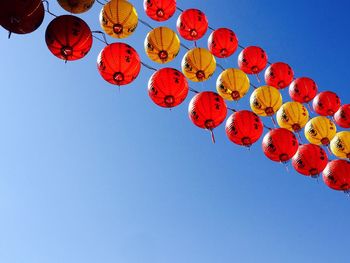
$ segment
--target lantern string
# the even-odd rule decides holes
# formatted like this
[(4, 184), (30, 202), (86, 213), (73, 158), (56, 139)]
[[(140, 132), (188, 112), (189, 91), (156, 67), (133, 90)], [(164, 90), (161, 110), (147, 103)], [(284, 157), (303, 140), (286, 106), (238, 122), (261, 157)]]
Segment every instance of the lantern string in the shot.
[(102, 5), (106, 5), (104, 4), (108, 2), (108, 1), (105, 0), (105, 3), (100, 2), (99, 0), (96, 0), (96, 2)]
[(144, 25), (153, 30), (155, 28), (150, 25), (150, 24), (143, 20), (139, 18), (138, 20)]
[(200, 92), (196, 90), (190, 87), (189, 86), (189, 91), (190, 91), (197, 94)]
[(156, 71), (158, 70), (153, 67), (141, 61), (141, 64), (145, 67), (151, 70)]
[(104, 39), (101, 39), (93, 35), (94, 38), (106, 44), (106, 45), (110, 45), (109, 44), (107, 41), (105, 33), (101, 31), (90, 31), (93, 33), (97, 34), (101, 34), (103, 38)]
[(55, 17), (59, 17), (57, 15), (53, 14), (50, 10), (49, 2), (46, 0), (41, 1), (46, 4), (46, 7), (45, 11), (51, 15)]
[(177, 7), (175, 8), (181, 12), (185, 11), (179, 7)]
[(263, 127), (266, 129), (271, 131), (273, 129), (267, 126), (268, 125), (263, 124)]
[(188, 50), (189, 50), (191, 49), (182, 43), (180, 43), (181, 46)]
[(238, 111), (233, 108), (227, 107), (227, 109), (233, 112), (237, 112)]

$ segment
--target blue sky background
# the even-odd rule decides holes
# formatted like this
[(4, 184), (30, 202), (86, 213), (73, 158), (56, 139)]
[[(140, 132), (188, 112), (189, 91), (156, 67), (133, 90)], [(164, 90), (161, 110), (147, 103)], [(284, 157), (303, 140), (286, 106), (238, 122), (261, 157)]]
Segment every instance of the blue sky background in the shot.
[[(212, 145), (209, 133), (194, 126), (187, 117), (187, 108), (191, 93), (183, 105), (171, 111), (160, 108), (153, 104), (147, 94), (147, 82), (152, 72), (144, 68), (135, 82), (119, 89), (103, 81), (96, 68), (97, 55), (104, 45), (96, 40), (86, 59), (66, 64), (53, 56), (46, 47), (44, 36), (46, 26), (53, 17), (46, 15), (43, 25), (31, 35), (14, 35), (8, 41), (6, 30), (0, 30), (0, 50), (3, 61), (0, 65), (0, 128), (0, 263), (91, 263), (95, 262), (152, 263), (267, 262), (271, 263), (302, 262), (349, 262), (349, 245), (350, 199), (340, 192), (331, 191), (323, 183), (297, 174), (292, 167), (288, 173), (283, 165), (269, 161), (262, 153), (260, 141), (249, 150), (234, 145), (226, 138), (223, 125), (215, 130), (217, 143)], [(235, 31), (242, 45), (259, 45), (267, 51), (271, 62), (284, 61), (292, 66), (297, 76), (309, 76), (317, 82), (320, 90), (332, 90), (338, 93), (344, 103), (350, 103), (349, 62), (350, 58), (348, 29), (350, 25), (348, 1), (276, 1), (195, 0), (177, 2), (182, 9), (196, 7), (205, 12), (212, 27), (229, 27)], [(161, 67), (150, 61), (143, 52), (143, 40), (149, 29), (140, 24), (134, 35), (124, 41), (138, 50), (142, 60), (155, 67)], [(101, 7), (97, 2), (89, 12), (80, 16), (87, 21), (92, 30), (100, 30), (98, 17)], [(168, 22), (160, 24), (146, 17), (141, 1), (132, 1), (141, 17), (154, 26), (165, 25), (174, 28), (178, 13)], [(216, 78), (221, 70), (217, 70), (213, 78), (206, 83), (190, 85), (199, 90), (214, 90)], [(237, 52), (233, 57), (219, 62), (226, 67), (237, 67)], [(232, 108), (248, 109), (249, 95), (237, 105), (229, 103)], [(54, 1), (50, 1), (52, 12), (58, 15), (66, 13)], [(177, 59), (168, 65), (178, 68), (185, 51), (183, 49)], [(209, 31), (204, 40), (198, 42), (199, 46), (205, 46)], [(289, 101), (287, 88), (283, 93), (284, 99)], [(194, 44), (184, 41), (189, 46)]]

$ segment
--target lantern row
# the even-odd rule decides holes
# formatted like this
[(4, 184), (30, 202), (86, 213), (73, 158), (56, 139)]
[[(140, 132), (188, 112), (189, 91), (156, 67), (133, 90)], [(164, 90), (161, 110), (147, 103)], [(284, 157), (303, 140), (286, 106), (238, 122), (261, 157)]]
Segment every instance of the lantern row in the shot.
[[(292, 159), (293, 167), (303, 175), (316, 176), (323, 171), (323, 179), (328, 186), (336, 190), (350, 191), (350, 163), (345, 160), (328, 161), (327, 153), (318, 145), (330, 146), (331, 152), (339, 158), (350, 159), (350, 131), (336, 132), (336, 125), (325, 116), (334, 116), (335, 123), (344, 128), (350, 128), (350, 104), (341, 106), (340, 98), (331, 91), (317, 93), (319, 88), (312, 79), (305, 77), (294, 79), (294, 72), (288, 64), (280, 62), (269, 65), (264, 74), (266, 85), (255, 89), (250, 98), (251, 111), (237, 111), (226, 120), (226, 134), (233, 143), (249, 147), (262, 136), (264, 126), (259, 116), (273, 116), (276, 112), (279, 128), (271, 129), (265, 136), (262, 143), (264, 154), (273, 161), (286, 162)], [(170, 108), (179, 105), (186, 99), (189, 90), (188, 79), (195, 82), (202, 82), (208, 79), (214, 74), (217, 65), (215, 57), (226, 58), (232, 55), (239, 46), (237, 37), (233, 31), (227, 28), (218, 28), (211, 33), (208, 40), (208, 49), (196, 47), (187, 51), (182, 61), (182, 72), (172, 68), (163, 68), (155, 72), (151, 77), (148, 84), (149, 95), (153, 102), (161, 107)], [(239, 69), (231, 68), (226, 69), (219, 75), (216, 85), (218, 93), (207, 91), (196, 94), (192, 99), (189, 106), (189, 117), (196, 126), (210, 131), (214, 140), (213, 129), (223, 123), (227, 115), (227, 107), (224, 100), (237, 101), (247, 94), (251, 85), (247, 74), (258, 74), (264, 70), (268, 64), (268, 56), (261, 47), (251, 46), (243, 49), (238, 58)], [(57, 57), (66, 61), (81, 59), (88, 53), (92, 45), (92, 32), (84, 20), (72, 15), (64, 15), (54, 18), (47, 27), (45, 37), (48, 48)], [(98, 69), (103, 79), (114, 85), (125, 85), (130, 83), (138, 76), (141, 66), (141, 60), (135, 49), (128, 44), (116, 42), (108, 45), (99, 53), (97, 61)], [(44, 15), (44, 1), (14, 0), (1, 2), (0, 24), (10, 32), (24, 34), (32, 32), (41, 25)], [(104, 4), (98, 1), (103, 7), (100, 14), (100, 24), (105, 33), (114, 38), (126, 38), (135, 31), (139, 20), (136, 10), (132, 4), (125, 0), (112, 0)], [(156, 27), (149, 32), (145, 41), (145, 52), (152, 61), (162, 64), (172, 61), (180, 51), (180, 39), (174, 31), (166, 27)], [(177, 21), (177, 30), (181, 37), (187, 40), (196, 41), (203, 37), (209, 27), (208, 21), (204, 13), (197, 9), (189, 9), (182, 11)], [(165, 21), (172, 17), (177, 9), (175, 0), (144, 0), (144, 7), (147, 15), (157, 21)], [(94, 0), (77, 1), (57, 0), (66, 11), (76, 14), (89, 10), (93, 4)], [(310, 144), (300, 145), (294, 133), (305, 127), (305, 136)], [(308, 111), (302, 103), (308, 103), (312, 101), (315, 112), (321, 115), (310, 120)], [(289, 94), (293, 101), (283, 104), (280, 90), (289, 86)]]

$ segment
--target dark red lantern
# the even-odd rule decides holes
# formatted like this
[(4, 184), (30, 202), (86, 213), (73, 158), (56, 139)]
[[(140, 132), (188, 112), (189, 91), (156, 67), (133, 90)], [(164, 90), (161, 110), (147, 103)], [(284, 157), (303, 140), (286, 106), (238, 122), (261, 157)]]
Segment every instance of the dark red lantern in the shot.
[(294, 133), (286, 129), (283, 128), (271, 129), (264, 137), (262, 144), (263, 152), (270, 160), (278, 162), (286, 162), (292, 158), (298, 149), (298, 141)]
[(263, 124), (260, 118), (254, 113), (250, 111), (246, 110), (242, 110), (234, 113), (230, 116), (226, 122), (226, 133), (228, 137), (233, 143), (244, 146), (249, 147), (257, 141), (261, 136), (263, 132)]
[(347, 105), (342, 105), (334, 115), (334, 119), (337, 125), (338, 125), (343, 128), (350, 128), (350, 104), (345, 104)]
[(188, 9), (184, 11), (183, 11), (179, 17), (178, 16), (177, 25), (177, 29), (179, 33), (184, 39), (189, 40), (195, 41), (199, 39), (204, 36), (208, 28), (208, 21), (206, 15), (201, 11), (197, 9)]
[(350, 162), (345, 160), (334, 160), (329, 162), (323, 172), (323, 179), (326, 185), (331, 188), (335, 190), (343, 191), (348, 192), (350, 189)]
[(271, 64), (266, 70), (265, 73), (265, 81), (267, 85), (275, 87), (279, 89), (283, 89), (290, 85), (292, 82), (294, 77), (294, 73), (292, 69), (288, 64), (281, 62)]
[(202, 92), (195, 95), (190, 102), (188, 110), (189, 116), (192, 122), (197, 126), (201, 128), (211, 131), (213, 143), (215, 140), (213, 134), (213, 129), (220, 125), (225, 119), (227, 114), (227, 107), (222, 97), (218, 94), (210, 91)]
[(292, 99), (293, 100), (297, 102), (303, 103), (307, 103), (314, 99), (318, 91), (318, 88), (316, 82), (311, 79), (306, 77), (302, 77), (294, 80), (291, 84), (289, 88), (289, 94)]
[(292, 164), (295, 170), (299, 173), (306, 176), (318, 177), (318, 176), (325, 168), (328, 162), (328, 157), (325, 151), (319, 146), (312, 144), (307, 144), (303, 145), (300, 145), (297, 152), (292, 159)]
[(144, 0), (144, 9), (147, 15), (152, 19), (158, 21), (165, 21), (172, 17), (174, 14), (176, 10), (176, 0)]
[(225, 58), (230, 56), (237, 50), (238, 46), (238, 41), (237, 37), (233, 31), (229, 29), (225, 28), (219, 28), (212, 32), (208, 40), (208, 48), (213, 55), (220, 58)]
[(0, 4), (0, 25), (2, 26), (11, 33), (24, 34), (30, 33), (34, 31), (42, 24), (44, 17), (45, 12), (43, 2), (40, 0), (2, 0)]
[(262, 48), (255, 46), (249, 46), (241, 51), (238, 58), (238, 65), (241, 70), (247, 74), (257, 74), (261, 72), (266, 66), (268, 62), (268, 57), (266, 53)]
[(45, 39), (47, 45), (49, 49), (55, 56), (59, 58), (68, 61), (75, 60), (83, 58), (87, 54), (91, 48), (92, 44), (92, 34), (90, 29), (86, 22), (78, 17), (70, 15), (64, 15), (58, 17), (51, 21), (46, 30)]
[(175, 69), (171, 68), (162, 68), (153, 74), (150, 79), (148, 83), (148, 93), (153, 102), (159, 106), (167, 108), (171, 108), (176, 106), (182, 103), (186, 98), (188, 94), (189, 88), (187, 80), (183, 74), (179, 71)]
[(131, 83), (138, 75), (140, 71), (141, 65), (140, 58), (138, 54), (135, 49), (127, 44), (118, 42), (110, 44), (103, 49), (100, 53), (98, 57), (97, 62), (98, 69), (102, 77), (108, 82), (115, 85), (125, 85)]
[(332, 116), (337, 112), (341, 105), (341, 103), (340, 99), (336, 93), (329, 91), (324, 91), (326, 92), (321, 92), (317, 94), (313, 101), (313, 108), (316, 113), (322, 116)]

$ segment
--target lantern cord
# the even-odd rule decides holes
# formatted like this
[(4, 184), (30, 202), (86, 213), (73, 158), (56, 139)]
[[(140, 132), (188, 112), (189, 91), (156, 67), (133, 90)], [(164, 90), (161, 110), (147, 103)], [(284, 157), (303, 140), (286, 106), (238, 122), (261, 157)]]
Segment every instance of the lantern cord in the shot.
[(177, 7), (175, 8), (181, 12), (185, 11), (179, 7)]
[(221, 64), (217, 63), (217, 65), (220, 69), (224, 71), (225, 69)]
[(139, 18), (139, 21), (144, 25), (153, 30), (155, 28), (150, 25), (150, 24)]
[(190, 91), (197, 94), (200, 93), (198, 91), (190, 87), (189, 90)]
[(268, 130), (271, 131), (273, 129), (269, 127), (264, 124), (263, 123), (263, 127)]
[(145, 67), (151, 70), (156, 71), (158, 70), (149, 65), (141, 61), (141, 64)]
[(181, 43), (179, 44), (184, 48), (188, 50), (190, 50), (190, 48), (185, 45)]
[(104, 6), (108, 1), (105, 1), (105, 3), (103, 3), (98, 0), (96, 0), (97, 4), (98, 2), (99, 4)]
[(55, 17), (59, 17), (57, 15), (53, 14), (50, 10), (49, 6), (49, 2), (46, 0), (41, 1), (46, 4), (46, 10), (45, 11), (51, 15)]
[(228, 107), (227, 108), (227, 109), (233, 112), (237, 112), (238, 111), (232, 108)]
[(99, 34), (101, 34), (103, 38), (103, 40), (93, 35), (94, 38), (106, 44), (107, 46), (109, 43), (107, 41), (105, 33), (101, 31), (92, 31), (92, 33)]

